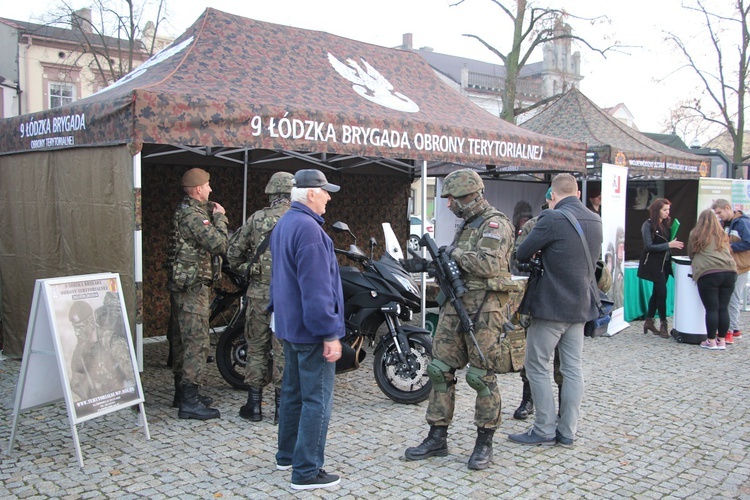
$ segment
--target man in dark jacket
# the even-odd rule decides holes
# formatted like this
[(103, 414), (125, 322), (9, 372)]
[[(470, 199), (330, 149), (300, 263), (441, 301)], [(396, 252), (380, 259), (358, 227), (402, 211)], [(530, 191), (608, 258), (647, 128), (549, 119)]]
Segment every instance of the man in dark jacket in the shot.
[(283, 342), (285, 360), (279, 414), (277, 465), (278, 470), (292, 469), (291, 487), (296, 490), (332, 487), (340, 482), (339, 476), (323, 471), (325, 446), (333, 399), (335, 363), (341, 356), (342, 348), (340, 341), (345, 332), (343, 294), (338, 264), (331, 239), (322, 228), (326, 204), (331, 199), (329, 193), (339, 191), (339, 186), (328, 183), (322, 171), (307, 169), (295, 173), (291, 207), (279, 220), (271, 234), (270, 246), (272, 254), (270, 300), (268, 310), (273, 313), (271, 324), (277, 337)]
[[(525, 367), (536, 409), (536, 417), (533, 427), (525, 433), (509, 435), (510, 440), (521, 444), (538, 445), (573, 445), (584, 388), (582, 369), (583, 325), (598, 316), (592, 272), (602, 245), (602, 224), (599, 216), (586, 208), (581, 201), (575, 178), (569, 174), (558, 174), (552, 181), (552, 198), (549, 204), (554, 210), (543, 211), (530, 234), (517, 249), (518, 261), (526, 262), (539, 252), (544, 270), (535, 290), (531, 307), (531, 323), (527, 332)], [(560, 357), (560, 370), (564, 378), (560, 402), (560, 418), (558, 423), (549, 367), (549, 363), (556, 346)], [(574, 216), (581, 228), (589, 249), (590, 261), (586, 258), (579, 233), (561, 212), (563, 210)]]

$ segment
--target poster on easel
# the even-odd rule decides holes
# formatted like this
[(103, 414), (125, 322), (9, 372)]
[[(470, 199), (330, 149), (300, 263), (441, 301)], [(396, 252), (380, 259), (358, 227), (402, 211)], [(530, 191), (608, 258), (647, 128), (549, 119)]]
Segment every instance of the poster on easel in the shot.
[(602, 164), (601, 198), (606, 201), (602, 203), (601, 212), (603, 232), (602, 257), (612, 276), (612, 286), (608, 295), (614, 303), (611, 319), (605, 336), (613, 336), (629, 326), (624, 317), (624, 300), (626, 291), (624, 286), (625, 224), (627, 181), (628, 168), (609, 164)]
[(19, 416), (26, 410), (65, 400), (79, 462), (83, 466), (76, 425), (87, 420), (137, 405), (139, 409), (138, 417), (147, 439), (150, 438), (143, 405), (144, 399), (118, 274), (109, 273), (36, 280), (20, 375), (16, 391), (15, 404), (9, 449), (12, 450)]

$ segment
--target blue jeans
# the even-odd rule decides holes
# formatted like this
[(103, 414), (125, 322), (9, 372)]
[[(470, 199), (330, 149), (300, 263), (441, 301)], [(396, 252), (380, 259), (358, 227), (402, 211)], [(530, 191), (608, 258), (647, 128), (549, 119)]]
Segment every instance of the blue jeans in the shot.
[[(585, 323), (573, 323), (545, 320), (532, 317), (532, 321), (527, 331), (527, 339), (525, 365), (526, 374), (529, 381), (535, 408), (534, 431), (539, 435), (546, 438), (554, 438), (557, 430), (565, 438), (575, 439), (581, 404), (584, 392), (584, 380), (582, 370), (583, 328)], [(558, 423), (556, 411), (549, 364), (556, 346), (560, 360), (560, 371), (563, 377), (563, 383), (561, 389), (560, 418)]]
[(292, 482), (306, 481), (315, 478), (323, 465), (327, 433), (332, 408), (335, 371), (335, 363), (328, 363), (323, 356), (323, 343), (303, 344), (283, 341), (285, 360), (279, 412), (277, 464), (292, 465)]

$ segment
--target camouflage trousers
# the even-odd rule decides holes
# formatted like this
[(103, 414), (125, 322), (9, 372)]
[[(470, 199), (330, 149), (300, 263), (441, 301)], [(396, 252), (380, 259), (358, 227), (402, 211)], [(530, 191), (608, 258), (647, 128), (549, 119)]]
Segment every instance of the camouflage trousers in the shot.
[(173, 372), (177, 375), (182, 374), (182, 383), (200, 385), (210, 347), (209, 330), (209, 313), (210, 287), (206, 285), (201, 285), (184, 292), (172, 292), (172, 305), (180, 335), (174, 335), (172, 344), (173, 364)]
[(245, 337), (248, 347), (246, 368), (244, 382), (251, 387), (258, 389), (262, 388), (272, 381), (275, 389), (281, 389), (284, 366), (284, 351), (283, 347), (270, 328), (270, 315), (266, 310), (268, 298), (248, 297), (248, 304), (246, 313), (245, 332)]
[(451, 424), (454, 416), (456, 383), (455, 371), (463, 368), (468, 364), (476, 368), (490, 370), (481, 379), (491, 392), (486, 396), (477, 396), (475, 401), (474, 422), (476, 427), (492, 429), (497, 429), (501, 420), (501, 398), (495, 374), (500, 368), (502, 327), (505, 320), (500, 311), (482, 312), (476, 322), (475, 338), (486, 360), (486, 366), (482, 361), (469, 335), (461, 331), (458, 315), (447, 315), (441, 312), (433, 341), (433, 356), (452, 368), (451, 372), (443, 373), (448, 384), (447, 392), (438, 393), (434, 389), (430, 392), (426, 418), (429, 425), (446, 426)]

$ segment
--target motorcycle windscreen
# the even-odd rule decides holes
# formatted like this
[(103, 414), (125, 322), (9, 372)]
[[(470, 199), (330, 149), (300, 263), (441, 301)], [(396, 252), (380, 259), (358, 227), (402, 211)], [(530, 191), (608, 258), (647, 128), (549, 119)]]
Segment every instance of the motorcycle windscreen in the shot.
[(381, 224), (384, 232), (386, 253), (388, 253), (390, 256), (398, 261), (404, 260), (404, 256), (402, 249), (398, 240), (390, 224), (386, 222)]

